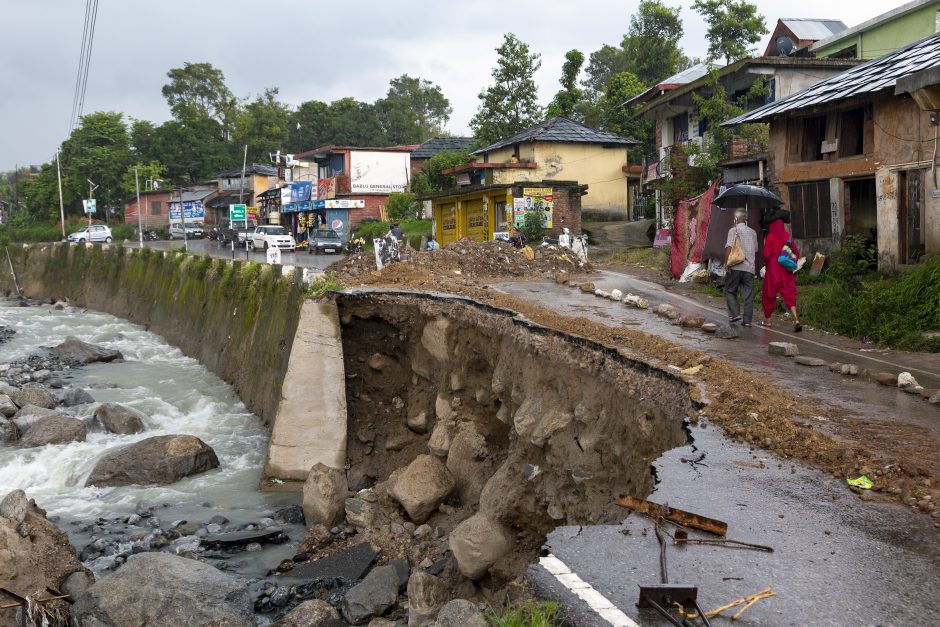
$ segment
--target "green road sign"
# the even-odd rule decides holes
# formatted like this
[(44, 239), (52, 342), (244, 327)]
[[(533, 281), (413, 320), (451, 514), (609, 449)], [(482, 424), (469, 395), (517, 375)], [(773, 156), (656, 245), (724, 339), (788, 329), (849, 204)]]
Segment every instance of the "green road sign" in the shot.
[(246, 220), (246, 204), (233, 204), (229, 206), (229, 216), (230, 220), (235, 221), (242, 221)]

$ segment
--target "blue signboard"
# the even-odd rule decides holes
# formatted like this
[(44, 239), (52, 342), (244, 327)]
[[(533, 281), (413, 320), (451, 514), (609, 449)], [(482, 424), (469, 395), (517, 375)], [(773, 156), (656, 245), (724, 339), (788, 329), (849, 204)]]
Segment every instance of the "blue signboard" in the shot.
[(281, 213), (296, 213), (298, 210), (298, 203), (287, 203), (281, 205), (281, 210), (280, 208)]
[[(185, 219), (204, 219), (205, 215), (204, 205), (202, 201), (196, 201), (192, 202), (184, 202), (183, 205)], [(169, 204), (169, 218), (171, 221), (180, 219), (179, 201), (171, 201)]]
[(312, 182), (305, 182), (295, 183), (291, 184), (291, 203), (297, 203), (311, 200), (312, 188)]

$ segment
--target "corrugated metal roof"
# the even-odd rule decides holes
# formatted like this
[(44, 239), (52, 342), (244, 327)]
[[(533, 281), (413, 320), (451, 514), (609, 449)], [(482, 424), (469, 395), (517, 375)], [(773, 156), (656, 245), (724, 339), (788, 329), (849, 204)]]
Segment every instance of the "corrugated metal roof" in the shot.
[(704, 76), (709, 72), (708, 63), (699, 63), (658, 82), (659, 86), (660, 85), (687, 84)]
[[(266, 176), (276, 176), (278, 172), (277, 167), (261, 164), (253, 163), (247, 165), (245, 172), (246, 176), (250, 174), (256, 174)], [(240, 177), (242, 173), (242, 168), (240, 168), (225, 171), (218, 173), (217, 178), (227, 178)]]
[(762, 122), (780, 114), (826, 103), (841, 101), (851, 97), (874, 93), (894, 86), (898, 79), (915, 72), (940, 65), (940, 32), (898, 50), (831, 77), (788, 97), (774, 102), (727, 121), (721, 126), (729, 126), (749, 122)]
[(563, 116), (558, 116), (534, 125), (514, 135), (496, 142), (471, 154), (480, 154), (520, 143), (534, 141), (551, 142), (595, 143), (611, 145), (638, 145), (639, 141), (589, 127)]
[(460, 151), (468, 150), (473, 145), (474, 137), (454, 137), (452, 138), (432, 138), (421, 144), (411, 152), (411, 158), (429, 158), (441, 152)]
[(814, 41), (829, 37), (847, 28), (846, 24), (839, 20), (800, 18), (781, 18), (781, 22), (787, 26), (800, 40), (810, 40)]

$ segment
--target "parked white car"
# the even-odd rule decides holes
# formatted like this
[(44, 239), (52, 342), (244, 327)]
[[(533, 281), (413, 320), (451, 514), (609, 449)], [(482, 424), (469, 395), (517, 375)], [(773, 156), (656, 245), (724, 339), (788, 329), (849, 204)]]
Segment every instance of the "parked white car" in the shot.
[[(201, 239), (206, 237), (206, 232), (202, 224), (189, 222), (185, 223), (185, 238), (190, 239)], [(175, 222), (170, 224), (168, 231), (168, 235), (169, 239), (184, 239), (184, 230), (183, 223)]]
[(249, 250), (254, 250), (258, 249), (267, 250), (269, 247), (292, 251), (296, 248), (296, 243), (294, 239), (282, 226), (270, 225), (263, 225), (255, 228), (251, 234), (247, 242), (247, 246)]
[(84, 227), (68, 236), (68, 241), (80, 243), (91, 242), (99, 242), (112, 243), (112, 234), (110, 228), (104, 225), (91, 225)]

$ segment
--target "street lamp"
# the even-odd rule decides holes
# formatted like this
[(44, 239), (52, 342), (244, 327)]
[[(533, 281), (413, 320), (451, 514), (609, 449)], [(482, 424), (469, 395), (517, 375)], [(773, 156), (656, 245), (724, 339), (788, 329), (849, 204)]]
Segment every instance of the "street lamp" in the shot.
[(184, 249), (188, 252), (188, 241), (183, 200), (183, 187), (181, 184), (178, 188), (179, 206), (179, 212), (181, 225), (183, 233), (184, 245)]

